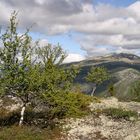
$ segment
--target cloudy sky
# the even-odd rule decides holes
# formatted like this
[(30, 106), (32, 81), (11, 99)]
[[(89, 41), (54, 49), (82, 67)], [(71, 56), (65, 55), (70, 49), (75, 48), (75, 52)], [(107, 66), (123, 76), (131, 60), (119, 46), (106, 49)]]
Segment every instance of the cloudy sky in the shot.
[(33, 26), (31, 34), (34, 40), (39, 39), (43, 42), (47, 42), (55, 44), (59, 42), (69, 55), (66, 62), (82, 60), (88, 57), (92, 57), (97, 56), (104, 55), (115, 52), (119, 53), (120, 52), (134, 53), (135, 54), (140, 55), (140, 1), (138, 0), (0, 0), (0, 24), (3, 28), (3, 29), (7, 26), (10, 15), (13, 10), (19, 11), (18, 18), (20, 22), (19, 27), (21, 31), (27, 27)]

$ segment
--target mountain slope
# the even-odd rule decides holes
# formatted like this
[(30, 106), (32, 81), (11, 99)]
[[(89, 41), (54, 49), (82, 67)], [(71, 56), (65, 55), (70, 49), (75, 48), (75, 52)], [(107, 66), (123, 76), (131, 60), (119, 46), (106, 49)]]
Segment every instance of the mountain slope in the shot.
[[(133, 99), (133, 93), (131, 93), (131, 88), (132, 90), (133, 85), (136, 81), (140, 80), (140, 72), (134, 69), (130, 68), (126, 69), (120, 71), (113, 74), (113, 78), (114, 76), (117, 80), (118, 81), (114, 83), (115, 91), (115, 93), (118, 98), (128, 100)], [(106, 94), (107, 94), (107, 91), (103, 92)]]
[(114, 54), (102, 57), (94, 58), (95, 59), (86, 60), (79, 62), (73, 64), (76, 65), (80, 65), (81, 69), (81, 70), (75, 81), (75, 83), (79, 83), (81, 86), (82, 91), (85, 92), (89, 94), (93, 85), (94, 84), (88, 83), (85, 81), (85, 77), (92, 66), (102, 66), (106, 67), (109, 71), (112, 77), (113, 78), (108, 81), (104, 82), (101, 86), (98, 87), (95, 93), (97, 95), (108, 95), (107, 92), (107, 87), (108, 87), (110, 83), (114, 83), (114, 85), (116, 89), (116, 95), (121, 98), (126, 98), (129, 95), (130, 95), (130, 90), (134, 82), (135, 82), (140, 79), (140, 57), (136, 56), (137, 55), (129, 54), (122, 53), (120, 54)]

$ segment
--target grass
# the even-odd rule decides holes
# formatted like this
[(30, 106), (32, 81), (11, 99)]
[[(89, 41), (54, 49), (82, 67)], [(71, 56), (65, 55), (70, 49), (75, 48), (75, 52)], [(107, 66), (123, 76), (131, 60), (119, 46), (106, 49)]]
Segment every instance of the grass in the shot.
[[(18, 123), (20, 118), (20, 110), (12, 111), (14, 112), (9, 112), (4, 106), (0, 108), (0, 140), (51, 140), (60, 140), (60, 138), (65, 136), (61, 134), (62, 130), (60, 124), (56, 125), (55, 119), (71, 118), (71, 117), (76, 118), (82, 117), (90, 113), (90, 109), (88, 107), (91, 102), (99, 102), (99, 98), (93, 97), (79, 93), (73, 93), (65, 94), (61, 93), (58, 95), (50, 97), (52, 98), (46, 98), (49, 100), (50, 99), (51, 102), (49, 102), (52, 108), (50, 108), (49, 112), (48, 110), (44, 110), (44, 112), (36, 112), (31, 108), (26, 108), (24, 120), (24, 126), (22, 127), (18, 127)], [(9, 101), (8, 99), (7, 102)], [(53, 116), (52, 118), (50, 117)]]
[(102, 113), (107, 114), (105, 115), (110, 116), (114, 119), (124, 119), (129, 120), (131, 116), (132, 117), (137, 119), (138, 117), (138, 113), (135, 111), (125, 110), (121, 108), (109, 108), (107, 109), (102, 110)]
[(0, 128), (0, 140), (10, 140), (8, 139), (13, 140), (59, 140), (62, 136), (60, 129), (56, 128), (52, 130), (47, 129), (43, 129), (35, 127), (30, 127), (26, 126), (22, 127), (14, 126), (10, 126), (12, 127), (6, 127)]

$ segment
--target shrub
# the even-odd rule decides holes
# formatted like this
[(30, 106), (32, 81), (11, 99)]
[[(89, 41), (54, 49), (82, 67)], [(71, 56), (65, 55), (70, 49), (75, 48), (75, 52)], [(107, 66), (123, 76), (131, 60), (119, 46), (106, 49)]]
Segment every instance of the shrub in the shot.
[(37, 128), (33, 127), (29, 127), (25, 126), (23, 127), (11, 126), (13, 127), (8, 127), (0, 128), (0, 140), (10, 140), (8, 139), (13, 140), (56, 140), (60, 139), (62, 135), (60, 129), (58, 128), (51, 130), (46, 129), (42, 129), (35, 127)]
[(124, 119), (129, 120), (130, 118), (131, 117), (138, 118), (138, 113), (135, 111), (125, 110), (121, 108), (110, 108), (102, 110), (102, 113), (107, 114), (105, 115), (110, 116), (114, 119)]
[(95, 94), (96, 86), (98, 86), (104, 82), (105, 81), (109, 79), (110, 77), (108, 71), (105, 67), (91, 67), (90, 72), (88, 72), (87, 77), (86, 75), (85, 79), (87, 82), (91, 82), (94, 83), (94, 86), (91, 93), (91, 96), (93, 96), (94, 92)]
[(71, 93), (63, 94), (63, 92), (61, 92), (61, 93), (53, 95), (54, 94), (50, 94), (49, 97), (46, 98), (47, 102), (50, 107), (50, 113), (53, 117), (51, 118), (56, 118), (73, 117), (79, 117), (87, 114), (89, 110), (90, 109), (87, 109), (89, 104), (91, 104), (89, 103), (95, 99), (96, 98), (91, 98), (90, 96), (82, 94), (83, 93)]
[[(41, 103), (40, 105), (37, 101), (38, 106), (38, 110), (36, 110), (37, 105), (35, 105), (35, 109), (34, 107), (30, 105), (31, 106), (26, 107), (25, 113), (24, 124), (31, 125), (35, 125), (42, 128), (43, 127), (44, 128), (49, 127), (54, 128), (57, 123), (56, 120), (58, 119), (62, 119), (68, 117), (81, 117), (88, 114), (90, 111), (90, 109), (88, 109), (89, 104), (94, 101), (94, 102), (98, 102), (98, 99), (94, 97), (89, 96), (81, 93), (65, 93), (61, 92), (56, 94), (49, 93), (51, 94), (45, 94), (47, 95), (44, 103), (43, 105), (41, 100), (40, 103)], [(0, 109), (0, 124), (1, 126), (5, 126), (10, 125), (17, 124), (20, 118), (20, 114), (18, 110), (13, 112), (8, 112), (8, 110), (4, 109)]]
[(108, 92), (110, 95), (111, 96), (115, 96), (115, 91), (116, 93), (114, 85), (112, 82), (111, 84), (109, 84), (108, 88)]
[[(73, 66), (70, 68), (65, 68), (61, 65), (66, 57), (66, 52), (62, 49), (60, 45), (55, 46), (51, 44), (48, 44), (42, 47), (39, 42), (32, 43), (32, 39), (29, 33), (29, 28), (23, 35), (19, 35), (17, 27), (18, 24), (17, 19), (17, 12), (14, 11), (11, 16), (9, 25), (7, 29), (0, 37), (0, 42), (2, 42), (2, 48), (0, 48), (0, 97), (5, 97), (3, 96), (9, 95), (21, 99), (20, 105), (23, 107), (19, 111), (21, 115), (19, 122), (20, 127), (23, 123), (25, 114), (26, 107), (30, 105), (32, 100), (34, 100), (35, 97), (43, 99), (44, 95), (48, 97), (47, 101), (52, 100), (52, 103), (48, 103), (49, 107), (53, 102), (52, 108), (55, 113), (59, 111), (59, 116), (63, 116), (64, 113), (67, 108), (63, 107), (65, 109), (63, 110), (59, 103), (57, 99), (61, 98), (60, 92), (64, 93), (62, 96), (63, 99), (67, 98), (66, 93), (70, 91), (70, 88), (75, 78), (79, 71), (79, 68)], [(55, 110), (56, 105), (58, 110), (56, 112)], [(44, 99), (40, 101), (45, 102)]]

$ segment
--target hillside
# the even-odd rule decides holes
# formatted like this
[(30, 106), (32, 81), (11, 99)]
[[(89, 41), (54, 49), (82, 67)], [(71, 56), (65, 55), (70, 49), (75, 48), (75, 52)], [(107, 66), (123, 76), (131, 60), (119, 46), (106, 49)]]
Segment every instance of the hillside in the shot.
[(72, 64), (77, 65), (81, 64), (79, 65), (83, 66), (96, 65), (98, 64), (98, 65), (103, 63), (114, 62), (122, 62), (130, 64), (139, 64), (140, 62), (140, 57), (136, 55), (132, 54), (124, 53), (113, 53), (113, 54), (102, 56), (95, 57), (91, 57), (85, 60), (79, 62), (75, 62), (66, 64), (68, 66)]
[[(75, 83), (77, 83), (81, 85), (82, 91), (87, 93), (88, 94), (91, 92), (92, 84), (86, 82), (84, 77), (85, 77), (92, 66), (102, 66), (106, 67), (109, 71), (111, 75), (112, 78), (108, 81), (103, 83), (100, 87), (98, 87), (95, 93), (95, 94), (99, 96), (100, 95), (108, 96), (106, 90), (110, 83), (114, 83), (114, 85), (116, 89), (116, 96), (120, 98), (121, 99), (125, 98), (126, 100), (126, 96), (128, 97), (127, 99), (132, 96), (131, 95), (130, 90), (131, 90), (132, 84), (138, 80), (139, 80), (140, 76), (140, 57), (136, 56), (137, 55), (121, 53), (119, 54), (114, 54), (102, 57), (98, 57), (93, 59), (87, 60), (82, 61), (78, 63), (71, 63), (75, 65), (80, 65), (81, 69), (81, 70), (75, 81)], [(69, 65), (71, 65), (70, 63)], [(129, 96), (127, 96), (128, 94)]]

